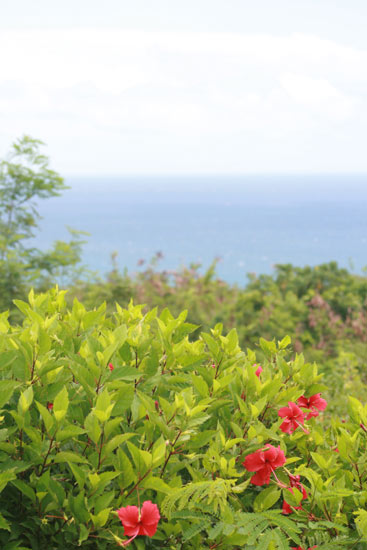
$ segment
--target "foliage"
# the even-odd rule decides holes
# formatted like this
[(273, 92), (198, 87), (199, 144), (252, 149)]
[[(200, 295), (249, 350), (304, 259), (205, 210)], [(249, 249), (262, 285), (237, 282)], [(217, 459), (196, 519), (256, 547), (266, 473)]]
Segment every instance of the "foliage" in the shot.
[(29, 243), (38, 226), (39, 216), (36, 202), (58, 195), (66, 188), (61, 177), (54, 171), (50, 169), (48, 158), (40, 152), (41, 141), (25, 136), (14, 143), (7, 159), (0, 161), (0, 309), (12, 308), (12, 299), (26, 296), (31, 284), (38, 286), (50, 285), (50, 278), (53, 280), (65, 274), (65, 268), (70, 275), (72, 267), (79, 263), (82, 243), (79, 232), (71, 230), (72, 237), (70, 242), (57, 241), (50, 251), (42, 252)]
[[(281, 339), (285, 333), (290, 335), (296, 352), (303, 352), (307, 360), (319, 363), (326, 378), (332, 408), (338, 397), (338, 409), (341, 416), (347, 411), (347, 393), (367, 401), (367, 372), (365, 366), (367, 362), (367, 277), (350, 274), (347, 270), (339, 268), (335, 262), (318, 266), (301, 268), (288, 265), (278, 265), (272, 275), (250, 276), (248, 284), (243, 288), (225, 283), (215, 275), (215, 262), (203, 275), (197, 265), (171, 272), (157, 269), (158, 254), (148, 267), (134, 274), (120, 273), (115, 265), (108, 277), (94, 282), (79, 282), (70, 289), (70, 295), (77, 297), (91, 307), (106, 300), (108, 311), (113, 311), (115, 301), (126, 307), (131, 298), (150, 307), (169, 308), (175, 316), (187, 307), (189, 321), (200, 326), (195, 336), (221, 321), (227, 332), (236, 326), (241, 347), (257, 347), (260, 336), (270, 340), (274, 338)], [(258, 354), (262, 360), (261, 347)]]
[[(143, 307), (131, 304), (125, 309), (118, 305), (110, 316), (103, 305), (88, 311), (77, 299), (68, 310), (64, 291), (53, 290), (37, 295), (30, 291), (28, 302), (15, 300), (24, 319), (22, 325), (10, 325), (4, 312), (0, 318), (0, 415), (0, 547), (6, 550), (82, 547), (103, 550), (126, 540), (115, 510), (149, 500), (158, 505), (161, 515), (157, 533), (152, 538), (139, 536), (131, 544), (130, 548), (214, 549), (285, 550), (292, 546), (362, 550), (366, 547), (367, 455), (367, 407), (353, 397), (349, 401), (349, 413), (344, 422), (326, 411), (305, 421), (305, 427), (289, 434), (281, 432), (278, 410), (302, 396), (309, 397), (325, 390), (317, 366), (292, 351), (288, 336), (277, 342), (260, 339), (258, 351), (241, 351), (236, 329), (224, 334), (222, 324), (195, 337), (196, 326), (186, 321), (186, 311), (175, 317), (166, 309), (143, 312)], [(256, 486), (251, 483), (252, 474), (242, 464), (245, 458), (268, 445), (280, 446), (288, 461), (276, 470), (268, 486)], [(289, 491), (289, 479), (299, 474), (307, 499), (296, 487)], [(284, 498), (294, 511), (288, 517), (281, 513)], [(262, 373), (255, 374), (261, 356)]]

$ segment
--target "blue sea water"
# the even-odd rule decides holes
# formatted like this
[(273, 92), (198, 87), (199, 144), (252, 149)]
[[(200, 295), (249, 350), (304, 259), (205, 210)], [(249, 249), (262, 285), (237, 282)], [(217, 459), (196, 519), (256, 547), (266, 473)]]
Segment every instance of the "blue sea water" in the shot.
[(137, 267), (141, 258), (147, 261), (159, 250), (164, 256), (159, 265), (163, 269), (175, 269), (184, 264), (199, 263), (206, 269), (216, 256), (221, 259), (217, 267), (217, 274), (227, 282), (245, 284), (249, 273), (271, 273), (276, 263), (290, 263), (301, 266), (333, 261), (359, 274), (367, 264), (367, 175), (316, 175), (208, 176), (119, 177), (72, 177), (65, 179), (70, 188), (62, 196), (41, 202), (41, 230), (37, 237), (37, 245), (45, 249), (55, 240), (67, 238), (66, 226), (86, 231), (90, 234), (84, 247), (83, 261), (90, 268), (104, 274), (111, 269), (111, 253), (116, 252), (119, 267), (133, 273), (145, 267)]

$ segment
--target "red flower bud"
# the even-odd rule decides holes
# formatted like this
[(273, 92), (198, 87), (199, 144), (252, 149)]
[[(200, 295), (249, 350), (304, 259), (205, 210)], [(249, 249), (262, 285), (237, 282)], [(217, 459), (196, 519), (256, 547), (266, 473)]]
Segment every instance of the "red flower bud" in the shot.
[(109, 363), (108, 366), (110, 371), (112, 372), (114, 369), (114, 367), (112, 363)]
[(51, 402), (47, 402), (47, 409), (51, 411), (53, 408), (53, 403)]
[(260, 375), (263, 370), (262, 366), (260, 365), (254, 364), (253, 367), (257, 367), (255, 374), (258, 377), (260, 377)]

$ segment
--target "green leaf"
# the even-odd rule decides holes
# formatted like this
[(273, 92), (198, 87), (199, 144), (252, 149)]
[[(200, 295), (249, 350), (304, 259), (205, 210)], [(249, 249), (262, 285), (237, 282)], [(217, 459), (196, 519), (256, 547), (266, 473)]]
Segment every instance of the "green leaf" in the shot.
[(140, 474), (144, 474), (152, 465), (152, 457), (151, 453), (138, 449), (132, 442), (127, 442), (127, 446), (135, 464), (136, 469)]
[(52, 416), (45, 406), (40, 403), (37, 401), (35, 401), (37, 407), (45, 424), (46, 430), (49, 434), (54, 425), (54, 420)]
[(28, 387), (25, 391), (21, 393), (19, 400), (18, 406), (18, 410), (19, 414), (24, 416), (27, 411), (32, 403), (33, 399), (33, 388), (32, 386)]
[(193, 384), (195, 388), (202, 397), (208, 397), (209, 393), (208, 385), (207, 385), (205, 381), (201, 376), (197, 376), (193, 374), (192, 373), (191, 379)]
[(90, 514), (93, 523), (96, 530), (97, 529), (103, 527), (106, 523), (108, 519), (109, 515), (110, 512), (112, 508), (106, 508), (98, 513), (97, 515)]
[(127, 488), (136, 478), (132, 465), (129, 459), (120, 447), (117, 452), (117, 456), (118, 460), (117, 467), (120, 473), (120, 477), (122, 477), (122, 483), (124, 488)]
[(85, 428), (89, 438), (96, 444), (99, 442), (101, 435), (102, 432), (100, 426), (96, 417), (95, 416), (93, 411), (91, 411), (85, 420)]
[(68, 409), (69, 403), (68, 392), (65, 386), (63, 388), (57, 395), (54, 400), (53, 407), (53, 412), (56, 419), (59, 422), (65, 417)]
[(87, 459), (80, 454), (75, 453), (67, 451), (60, 451), (62, 452), (58, 452), (54, 458), (54, 463), (88, 463)]
[(8, 483), (8, 482), (12, 481), (16, 479), (15, 468), (12, 468), (7, 470), (0, 472), (0, 492), (5, 488)]
[(83, 542), (87, 540), (89, 536), (89, 531), (87, 527), (81, 523), (79, 527), (80, 528), (80, 532), (78, 542), (78, 546), (81, 546)]
[(85, 433), (85, 430), (82, 429), (77, 426), (72, 424), (68, 424), (62, 430), (58, 430), (56, 434), (56, 441), (58, 442), (62, 442), (68, 439), (74, 438)]
[[(1, 380), (0, 383), (0, 408), (1, 408), (6, 404), (8, 403), (12, 396), (15, 389), (19, 384), (17, 381), (11, 380)], [(1, 360), (1, 355), (0, 357), (0, 362)]]
[(94, 413), (100, 422), (106, 422), (110, 418), (112, 409), (114, 405), (111, 402), (111, 398), (106, 388), (97, 397), (96, 405), (94, 409)]
[(205, 342), (209, 349), (210, 353), (211, 353), (213, 358), (216, 362), (219, 360), (220, 356), (220, 348), (218, 344), (214, 338), (210, 335), (206, 333), (201, 333), (201, 336)]
[(172, 491), (171, 487), (160, 478), (154, 477), (152, 476), (143, 481), (143, 485), (145, 489), (152, 489), (158, 492), (160, 492), (164, 494), (168, 494)]
[(11, 481), (12, 486), (13, 485), (26, 496), (34, 503), (36, 502), (36, 495), (34, 491), (30, 485), (18, 479)]
[(79, 522), (83, 524), (87, 524), (90, 518), (85, 502), (84, 492), (81, 490), (75, 498), (71, 493), (68, 498), (70, 509), (73, 515)]
[(281, 495), (281, 490), (276, 487), (270, 487), (262, 490), (256, 497), (253, 504), (253, 508), (255, 512), (259, 512), (264, 511), (270, 508), (277, 502)]
[(68, 462), (68, 465), (72, 472), (78, 484), (80, 491), (82, 491), (84, 487), (86, 480), (86, 475), (84, 471), (74, 463), (72, 462)]
[(4, 515), (0, 514), (0, 529), (9, 531), (10, 532), (11, 532), (11, 528), (9, 523), (8, 522), (3, 516)]
[(280, 349), (284, 349), (290, 345), (291, 344), (291, 340), (290, 336), (286, 335), (281, 341), (278, 341), (278, 348)]
[(126, 434), (120, 434), (115, 436), (103, 446), (103, 456), (107, 456), (123, 443), (135, 435), (134, 433), (128, 433)]
[[(115, 404), (112, 411), (112, 416), (119, 416), (125, 412), (125, 411), (131, 407), (134, 397), (134, 389), (133, 385), (125, 384), (116, 394), (115, 392), (114, 398)], [(136, 374), (136, 368), (135, 371)]]

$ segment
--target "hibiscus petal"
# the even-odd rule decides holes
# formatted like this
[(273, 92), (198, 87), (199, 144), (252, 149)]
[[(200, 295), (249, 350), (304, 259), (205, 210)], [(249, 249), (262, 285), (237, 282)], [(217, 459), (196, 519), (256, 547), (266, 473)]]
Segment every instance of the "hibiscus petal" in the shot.
[(309, 408), (309, 400), (304, 396), (300, 396), (302, 397), (298, 398), (297, 402), (300, 407)]
[(270, 480), (271, 469), (266, 465), (260, 470), (255, 474), (253, 475), (251, 479), (251, 483), (258, 486), (261, 486), (265, 484), (269, 484)]
[(279, 409), (278, 414), (282, 418), (290, 416), (291, 412), (289, 408), (287, 407), (283, 407)]
[(293, 402), (289, 402), (288, 405), (292, 412), (292, 416), (297, 417), (302, 417), (302, 419), (304, 415), (300, 408), (294, 403)]
[(154, 504), (150, 501), (145, 501), (143, 504), (141, 511), (141, 523), (145, 526), (151, 525), (155, 525), (156, 526), (160, 518), (160, 515), (159, 510), (156, 504)]
[(136, 527), (139, 521), (139, 511), (138, 507), (134, 506), (127, 506), (120, 508), (117, 512), (119, 517), (124, 527), (124, 528), (129, 527)]
[(280, 449), (280, 446), (278, 446), (276, 450), (277, 450), (277, 455), (273, 462), (272, 463), (273, 468), (277, 468), (282, 466), (285, 464), (286, 460), (286, 458), (284, 453), (285, 452)]
[(294, 430), (294, 429), (290, 420), (289, 419), (285, 419), (280, 426), (281, 431), (284, 433), (286, 433), (291, 434)]
[(264, 454), (262, 451), (257, 451), (257, 452), (250, 454), (247, 456), (242, 464), (247, 470), (251, 472), (260, 470), (264, 465), (265, 461)]
[(321, 398), (320, 394), (316, 394), (310, 398), (310, 406), (313, 407), (314, 407), (321, 411), (325, 409), (327, 405), (327, 401), (325, 399)]
[(288, 503), (284, 500), (283, 503), (282, 509), (282, 513), (286, 515), (291, 514), (293, 513), (292, 509)]
[(158, 522), (157, 522), (153, 524), (145, 525), (141, 524), (140, 527), (138, 535), (143, 535), (151, 537), (156, 533), (157, 529)]
[(267, 450), (264, 451), (264, 456), (266, 461), (271, 462), (275, 459), (278, 453), (276, 448), (273, 446), (269, 444), (267, 446)]

